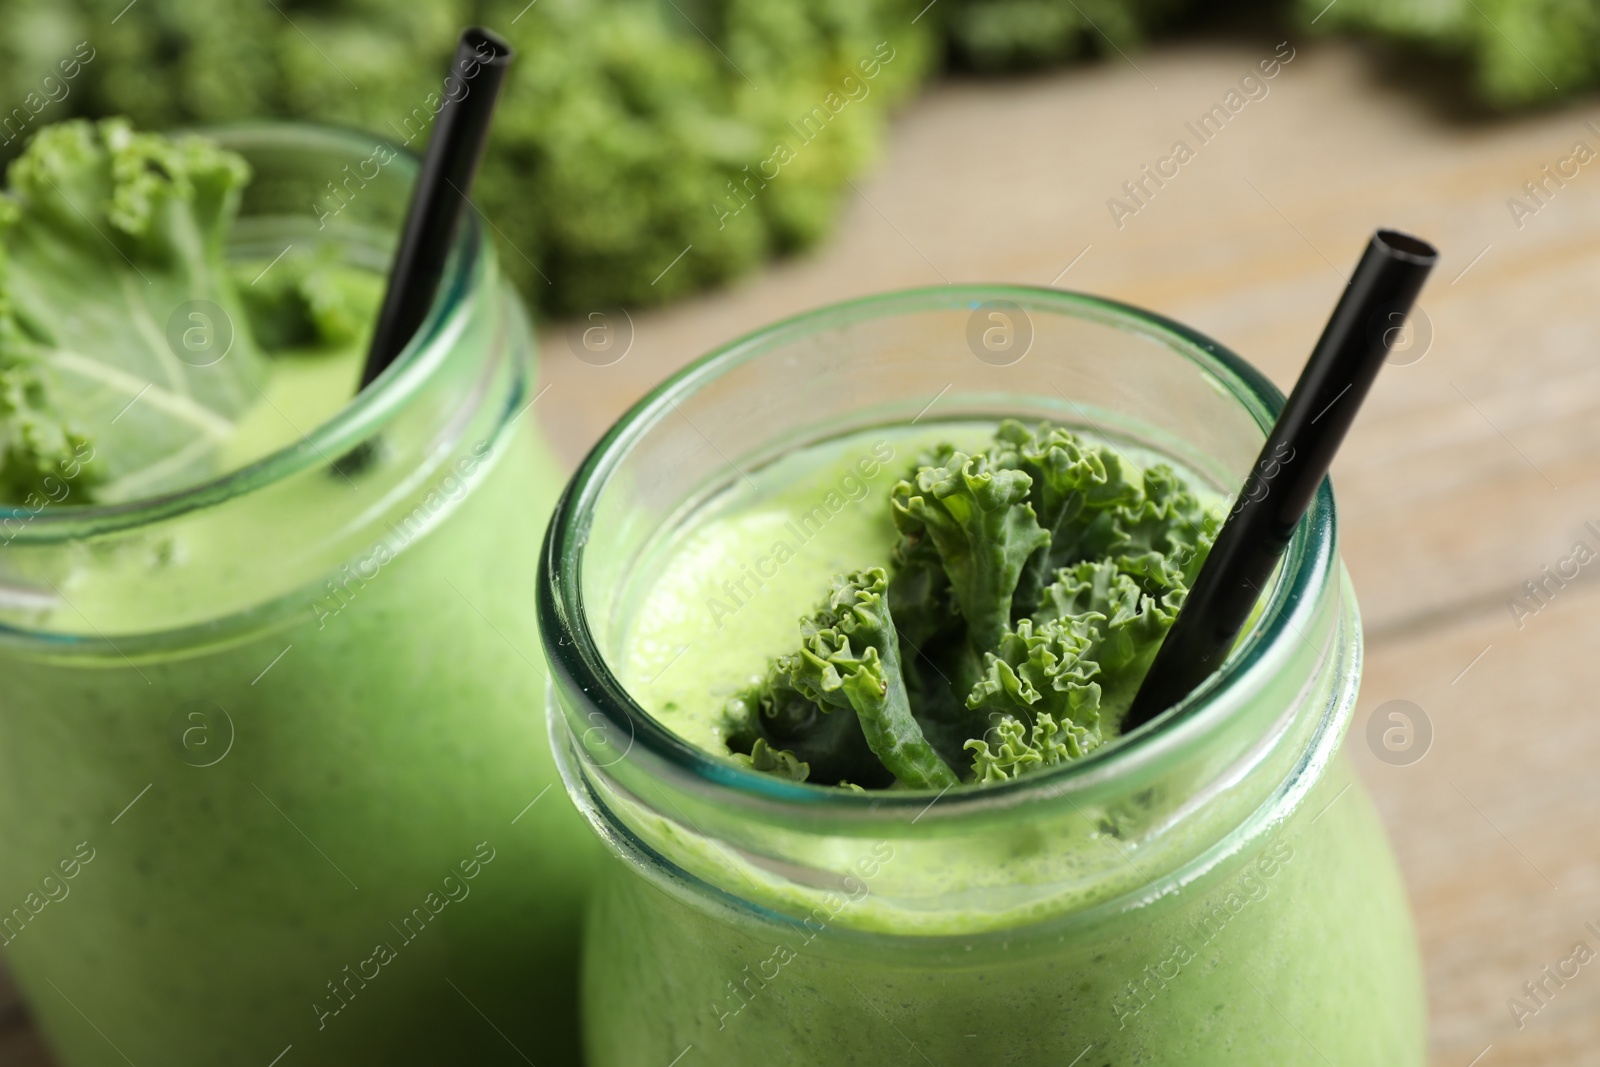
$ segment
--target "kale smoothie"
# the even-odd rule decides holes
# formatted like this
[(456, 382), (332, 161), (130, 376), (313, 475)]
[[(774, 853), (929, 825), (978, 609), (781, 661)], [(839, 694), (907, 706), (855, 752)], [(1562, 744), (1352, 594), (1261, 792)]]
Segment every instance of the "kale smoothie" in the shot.
[[(976, 789), (1080, 758), (1117, 738), (1117, 724), (1220, 524), (1219, 506), (1196, 495), (1168, 465), (1133, 463), (1128, 454), (1056, 428), (1008, 422), (992, 432), (966, 425), (867, 435), (788, 455), (710, 506), (666, 549), (632, 630), (622, 680), (669, 730), (711, 753), (766, 774), (857, 789)], [(1066, 1063), (1091, 1048), (1094, 1063), (1246, 1064), (1420, 1062), (1420, 1018), (1412, 933), (1403, 909), (1372, 909), (1401, 892), (1390, 867), (1366, 854), (1379, 830), (1364, 796), (1314, 818), (1351, 783), (1342, 762), (1307, 797), (1308, 815), (1284, 819), (1183, 886), (1126, 912), (1094, 914), (1043, 946), (1007, 945), (1006, 930), (1050, 917), (1037, 903), (1012, 915), (994, 905), (905, 912), (874, 899), (873, 880), (897, 858), (892, 841), (859, 846), (852, 874), (833, 896), (757, 882), (741, 887), (753, 904), (804, 917), (797, 927), (702, 911), (625, 871), (607, 880), (590, 922), (584, 993), (597, 1002), (624, 998), (648, 1024), (619, 1029), (594, 1012), (586, 1038), (597, 1065), (646, 1062), (692, 1043), (702, 1063), (877, 1064), (918, 1049), (933, 1062)], [(1102, 849), (1122, 836), (1117, 817), (1046, 842), (999, 828), (990, 877), (1036, 879), (1073, 868), (1076, 849)], [(1011, 600), (986, 619), (1004, 627), (981, 662), (962, 663), (983, 594)], [(915, 938), (898, 952), (829, 941), (833, 928)], [(999, 499), (993, 488), (1013, 471), (1032, 479)], [(940, 692), (966, 672), (964, 702)], [(951, 849), (944, 862), (971, 863), (977, 857)], [(1122, 818), (1140, 821), (1137, 797)]]
[[(974, 285), (895, 293), (821, 309), (734, 342), (668, 381), (631, 411), (582, 465), (551, 522), (541, 581), (542, 638), (554, 672), (552, 731), (563, 781), (613, 858), (588, 917), (583, 968), (585, 1048), (594, 1067), (663, 1063), (823, 1065), (896, 1062), (1042, 1064), (1423, 1064), (1425, 1014), (1415, 943), (1401, 885), (1373, 809), (1339, 753), (1360, 677), (1360, 621), (1335, 546), (1332, 490), (1324, 483), (1226, 665), (1167, 716), (1125, 733), (1122, 721), (1222, 523), (1226, 493), (1252, 461), (1283, 398), (1237, 356), (1161, 318), (1073, 293)], [(999, 315), (1030, 348), (1003, 361), (977, 343)]]
[(535, 705), (545, 683), (533, 610), (535, 564), (521, 546), (542, 528), (561, 478), (530, 409), (538, 390), (526, 321), (474, 229), (462, 237), (430, 322), (388, 374), (353, 401), (391, 239), (378, 209), (403, 206), (409, 162), (362, 192), (370, 226), (321, 227), (310, 209), (323, 179), (373, 152), (371, 140), (303, 127), (261, 127), (235, 139), (238, 154), (205, 138), (149, 136), (114, 120), (46, 128), (13, 167), (0, 215), (7, 297), (0, 332), (0, 674), (0, 945), (62, 1064), (523, 1063), (525, 1055), (574, 1063), (578, 921), (593, 845), (561, 796)]
[[(842, 463), (802, 451), (775, 462), (747, 492), (715, 508), (663, 563), (661, 577), (642, 603), (623, 679), (675, 733), (751, 767), (801, 780), (861, 788), (935, 788), (1003, 780), (1083, 756), (1112, 738), (1220, 525), (1220, 511), (1205, 504), (1167, 464), (1137, 465), (1126, 455), (1058, 428), (1007, 421), (989, 433), (965, 426), (842, 443), (859, 454)], [(735, 617), (739, 641), (727, 640)]]

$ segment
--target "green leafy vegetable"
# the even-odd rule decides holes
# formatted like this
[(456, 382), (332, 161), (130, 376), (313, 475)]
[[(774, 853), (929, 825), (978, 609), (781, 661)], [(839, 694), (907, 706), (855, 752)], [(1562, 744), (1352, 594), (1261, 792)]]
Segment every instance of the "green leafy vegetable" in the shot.
[(938, 788), (956, 784), (956, 775), (927, 741), (912, 712), (901, 669), (898, 641), (887, 601), (887, 575), (881, 568), (836, 577), (829, 597), (815, 615), (802, 622), (802, 644), (798, 652), (780, 658), (772, 665), (770, 692), (794, 691), (826, 712), (853, 711), (869, 749), (900, 784), (912, 788)]
[[(243, 160), (200, 137), (137, 134), (125, 120), (77, 121), (44, 128), (7, 170), (8, 187), (0, 201), (0, 368), (0, 485), (16, 503), (19, 491), (65, 475), (87, 495), (109, 501), (157, 492), (205, 470), (219, 445), (232, 433), (235, 419), (255, 397), (261, 363), (223, 259), (223, 240), (250, 172)], [(95, 461), (74, 464), (88, 449)]]
[(1216, 532), (1216, 521), (1167, 465), (1155, 465), (1144, 470), (1132, 499), (1107, 508), (1089, 528), (1079, 546), (1079, 558), (1122, 556), (1151, 552), (1176, 557), (1195, 547), (1199, 540)]
[(1465, 62), (1478, 96), (1494, 107), (1506, 109), (1529, 106), (1594, 88), (1600, 77), (1600, 4), (1592, 0), (1347, 0), (1324, 11), (1325, 1), (1297, 0), (1298, 15), (1324, 33), (1351, 30), (1421, 46), (1436, 54)]
[(1089, 732), (1073, 723), (1059, 724), (1047, 711), (1039, 714), (1030, 728), (1017, 718), (1010, 716), (1003, 717), (985, 737), (970, 740), (965, 747), (973, 753), (974, 780), (981, 784), (995, 783), (1082, 757), (1098, 743)]
[(747, 754), (735, 754), (735, 761), (753, 770), (769, 773), (798, 782), (805, 781), (810, 773), (809, 765), (799, 760), (793, 752), (773, 748), (765, 738), (757, 738), (753, 743), (751, 752)]
[(892, 488), (889, 504), (899, 534), (888, 567), (837, 576), (823, 607), (800, 623), (800, 649), (773, 661), (765, 675), (727, 704), (727, 744), (745, 766), (818, 783), (943, 788), (959, 780), (995, 782), (1081, 758), (1113, 738), (1212, 543), (1221, 520), (1166, 465), (1139, 468), (1108, 447), (1081, 440), (1063, 428), (1006, 420), (988, 448), (969, 454), (946, 445), (920, 457), (915, 471)]
[(776, 752), (787, 752), (808, 771), (806, 780), (827, 783), (857, 780), (875, 786), (887, 785), (893, 780), (867, 744), (857, 716), (811, 700), (791, 685), (788, 677), (773, 664), (764, 675), (727, 702), (725, 708), (727, 744), (736, 757), (747, 756), (754, 762), (758, 743)]
[(1084, 558), (1088, 551), (1084, 543), (1091, 529), (1108, 522), (1108, 510), (1135, 504), (1140, 498), (1139, 486), (1126, 478), (1121, 459), (1114, 451), (1085, 446), (1067, 430), (1043, 424), (1030, 428), (1015, 420), (1004, 420), (996, 434), (997, 461), (1026, 473), (1031, 481), (1029, 501), (1050, 539), (1030, 556), (1019, 584), (1017, 597), (1020, 613), (1032, 612), (1043, 588), (1057, 568)]
[(381, 301), (384, 278), (375, 272), (351, 270), (342, 257), (339, 245), (328, 243), (304, 253), (297, 249), (273, 264), (248, 263), (235, 267), (234, 278), (248, 317), (251, 333), (263, 349), (269, 352), (312, 346), (350, 345), (366, 337), (372, 326), (375, 306)]
[[(27, 116), (98, 117), (123, 113), (149, 129), (275, 117), (354, 125), (416, 150), (423, 145), (440, 102), (459, 26), (476, 23), (496, 28), (518, 48), (475, 199), (500, 232), (502, 264), (539, 309), (585, 314), (611, 305), (663, 301), (747, 271), (767, 258), (807, 247), (826, 233), (849, 186), (878, 153), (892, 107), (906, 98), (941, 57), (982, 70), (1041, 67), (1098, 55), (1117, 62), (1199, 5), (1189, 0), (859, 0), (541, 0), (531, 6), (523, 0), (329, 0), (283, 8), (250, 0), (0, 0), (0, 16), (16, 31), (0, 36), (0, 89), (10, 106), (0, 151), (14, 154), (32, 131)], [(1418, 44), (1468, 64), (1481, 96), (1500, 107), (1524, 106), (1583, 91), (1600, 80), (1600, 0), (1298, 0), (1279, 5), (1319, 32), (1351, 31)]]
[(1193, 5), (1191, 0), (954, 0), (943, 14), (951, 52), (967, 65), (980, 69), (1029, 69), (1094, 53), (1116, 57), (1117, 51), (1130, 52), (1140, 46), (1151, 31), (1171, 22), (1174, 16)]
[[(249, 0), (88, 0), (0, 0), (10, 32), (0, 39), (0, 85), (9, 106), (21, 104), (47, 77), (69, 89), (53, 107), (61, 117), (125, 114), (149, 129), (275, 117), (337, 122), (420, 152), (448, 90), (445, 83), (462, 25), (493, 27), (517, 49), (473, 199), (498, 232), (501, 265), (539, 308), (585, 314), (620, 304), (658, 303), (748, 271), (768, 258), (811, 245), (826, 232), (849, 185), (878, 155), (891, 109), (926, 75), (936, 54), (934, 17), (913, 21), (927, 0), (649, 0), (338, 0), (276, 5)], [(347, 206), (332, 193), (304, 210), (359, 215), (369, 206), (359, 191)]]
[(969, 456), (953, 450), (946, 455), (942, 466), (920, 468), (913, 480), (897, 483), (892, 494), (895, 522), (907, 540), (929, 537), (935, 546), (966, 624), (970, 642), (976, 651), (993, 647), (1010, 626), (1013, 597), (1024, 566), (1035, 550), (1049, 543), (1050, 535), (1040, 524), (1027, 500), (1032, 481), (1026, 473), (995, 464), (986, 453)]
[(957, 777), (927, 742), (912, 712), (900, 665), (899, 643), (887, 602), (887, 575), (880, 567), (836, 578), (827, 603), (802, 628), (801, 650), (778, 661), (777, 670), (787, 675), (794, 688), (819, 705), (853, 709), (870, 749), (901, 784), (914, 788), (955, 785)]
[(1101, 685), (1096, 681), (1101, 667), (1088, 656), (1097, 636), (1096, 624), (1105, 617), (1085, 614), (1035, 624), (1031, 619), (1020, 620), (1016, 631), (1003, 636), (998, 648), (985, 656), (985, 673), (968, 696), (968, 708), (1030, 719), (1047, 712), (1063, 724), (1070, 722), (1092, 733), (1091, 747), (1099, 743)]
[(94, 452), (86, 437), (53, 408), (48, 389), (39, 376), (39, 368), (30, 343), (17, 336), (17, 327), (8, 310), (0, 305), (0, 502), (42, 507), (44, 501), (62, 502), (76, 492), (80, 495), (103, 479), (103, 466), (94, 462)]
[(954, 601), (951, 585), (934, 540), (917, 524), (900, 539), (892, 550), (888, 593), (890, 605), (902, 642), (919, 654), (935, 637), (961, 624), (961, 616)]
[(1120, 723), (1182, 603), (1187, 587), (1182, 575), (1157, 553), (1137, 557), (1081, 563), (1058, 572), (1057, 581), (1046, 589), (1040, 617), (1060, 619), (1094, 620), (1085, 654), (1098, 665), (1102, 705), (1112, 720)]

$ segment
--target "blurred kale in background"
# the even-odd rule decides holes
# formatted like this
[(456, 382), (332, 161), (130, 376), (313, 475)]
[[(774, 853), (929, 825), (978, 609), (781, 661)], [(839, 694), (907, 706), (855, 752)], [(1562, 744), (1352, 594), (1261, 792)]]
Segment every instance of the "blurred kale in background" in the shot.
[[(888, 112), (941, 62), (978, 71), (1034, 69), (1077, 57), (1131, 51), (1152, 33), (1189, 24), (1186, 15), (1223, 8), (1193, 0), (855, 0), (228, 0), (0, 0), (0, 157), (13, 157), (38, 126), (76, 115), (126, 114), (145, 129), (263, 117), (305, 118), (361, 126), (421, 149), (461, 27), (480, 22), (507, 37), (518, 50), (475, 201), (502, 236), (502, 262), (536, 306), (554, 314), (659, 302), (737, 276), (772, 256), (804, 248), (828, 231), (848, 180), (865, 170), (883, 140)], [(1256, 5), (1268, 22), (1387, 35), (1468, 61), (1481, 96), (1499, 107), (1534, 103), (1600, 80), (1600, 0), (1337, 0), (1280, 0)]]
[[(883, 140), (887, 109), (914, 89), (932, 64), (933, 26), (900, 0), (414, 0), (137, 0), (0, 0), (0, 106), (19, 104), (49, 75), (60, 99), (37, 117), (41, 125), (75, 115), (127, 114), (142, 128), (275, 116), (358, 124), (420, 151), (462, 26), (477, 22), (499, 31), (518, 49), (474, 200), (501, 233), (501, 262), (536, 306), (558, 313), (610, 305), (654, 303), (724, 280), (818, 239), (832, 222), (845, 180), (862, 172)], [(69, 82), (58, 64), (70, 56), (82, 67)], [(0, 142), (19, 132), (1, 114)], [(74, 52), (84, 40), (94, 49), (87, 63)], [(26, 136), (0, 148), (15, 156)], [(692, 243), (693, 250), (666, 273), (661, 272)]]
[(1259, 24), (1264, 31), (1281, 22), (1285, 32), (1326, 34), (1340, 31), (1387, 39), (1464, 65), (1477, 99), (1493, 108), (1507, 110), (1542, 103), (1592, 88), (1600, 81), (1600, 0), (1333, 0), (1255, 0), (1206, 3), (1202, 0), (940, 0), (951, 59), (978, 70), (1035, 68), (1085, 54), (1110, 55), (1133, 50), (1156, 32), (1195, 25), (1194, 15), (1222, 15), (1237, 25)]
[(1296, 0), (1297, 13), (1305, 23), (1319, 15), (1317, 30), (1354, 30), (1417, 44), (1440, 56), (1466, 61), (1477, 97), (1494, 108), (1509, 109), (1540, 103), (1592, 88), (1600, 79), (1600, 0), (1341, 0), (1329, 7), (1327, 0)]
[(1140, 46), (1151, 32), (1164, 28), (1177, 16), (1196, 5), (1195, 0), (946, 0), (942, 20), (951, 59), (960, 65), (983, 71), (1038, 68), (1087, 54), (1116, 54), (1115, 48), (1130, 50)]

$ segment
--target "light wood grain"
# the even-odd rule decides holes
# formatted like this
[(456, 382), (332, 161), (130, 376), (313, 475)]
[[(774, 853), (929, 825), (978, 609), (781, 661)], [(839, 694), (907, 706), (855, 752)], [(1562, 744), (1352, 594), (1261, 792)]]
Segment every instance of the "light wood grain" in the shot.
[[(1600, 952), (1600, 938), (1583, 927), (1589, 921), (1600, 927), (1600, 865), (1594, 843), (1600, 805), (1600, 727), (1590, 695), (1600, 686), (1600, 594), (1586, 588), (1565, 593), (1520, 632), (1493, 611), (1421, 634), (1372, 642), (1349, 745), (1389, 827), (1412, 898), (1427, 966), (1436, 1064), (1463, 1067), (1491, 1043), (1483, 1064), (1600, 1065), (1600, 962), (1584, 967), (1541, 1008), (1521, 987), (1570, 954), (1579, 941)], [(1373, 710), (1392, 698), (1412, 700), (1430, 718), (1434, 732), (1432, 747), (1418, 763), (1401, 767), (1384, 765), (1369, 750), (1363, 731)], [(1538, 1013), (1519, 1022), (1507, 1004), (1514, 996)]]
[[(599, 369), (576, 360), (560, 323), (541, 332), (550, 390), (535, 409), (574, 461), (621, 411), (661, 378), (705, 350), (784, 315), (863, 293), (952, 280), (1050, 283), (1086, 248), (1060, 284), (1148, 306), (1207, 332), (1288, 385), (1302, 363), (1369, 231), (1378, 224), (1408, 227), (1440, 244), (1445, 258), (1422, 301), (1434, 335), (1425, 359), (1385, 371), (1335, 467), (1344, 553), (1365, 612), (1369, 662), (1349, 745), (1388, 825), (1414, 904), (1427, 965), (1436, 1067), (1600, 1064), (1600, 964), (1589, 966), (1519, 1031), (1505, 1002), (1584, 939), (1583, 921), (1600, 919), (1600, 674), (1600, 588), (1588, 571), (1518, 631), (1505, 604), (1523, 582), (1568, 552), (1586, 520), (1600, 521), (1600, 314), (1600, 161), (1586, 167), (1519, 231), (1505, 202), (1581, 139), (1600, 149), (1600, 105), (1490, 123), (1458, 121), (1404, 71), (1382, 70), (1350, 46), (1293, 41), (1294, 61), (1133, 218), (1117, 229), (1104, 202), (1177, 139), (1277, 42), (1174, 46), (1098, 66), (1013, 82), (954, 82), (933, 89), (898, 119), (881, 167), (849, 196), (838, 232), (822, 249), (716, 294), (634, 317), (635, 344), (622, 362)], [(1412, 767), (1388, 767), (1368, 752), (1363, 731), (1373, 708), (1398, 697), (1421, 705), (1436, 730), (1431, 751)], [(0, 1064), (44, 1064), (28, 1036), (0, 1028)]]

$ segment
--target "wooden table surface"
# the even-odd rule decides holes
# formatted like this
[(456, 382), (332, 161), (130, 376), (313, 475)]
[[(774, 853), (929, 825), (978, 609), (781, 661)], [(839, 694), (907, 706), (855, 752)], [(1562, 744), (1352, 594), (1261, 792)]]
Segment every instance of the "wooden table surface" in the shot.
[[(1584, 922), (1600, 920), (1600, 566), (1585, 566), (1519, 626), (1507, 602), (1583, 542), (1599, 550), (1600, 446), (1600, 165), (1587, 165), (1533, 202), (1521, 187), (1572, 155), (1576, 141), (1600, 150), (1600, 105), (1590, 100), (1559, 112), (1493, 121), (1459, 118), (1452, 92), (1346, 45), (1291, 39), (1292, 60), (1119, 229), (1105, 201), (1191, 134), (1186, 129), (1277, 47), (1269, 40), (1167, 46), (1099, 65), (1015, 82), (951, 82), (930, 90), (898, 118), (879, 168), (856, 184), (836, 233), (822, 248), (720, 293), (634, 316), (635, 342), (623, 361), (601, 369), (575, 359), (560, 323), (542, 331), (550, 390), (536, 408), (570, 462), (654, 382), (708, 348), (781, 316), (862, 293), (950, 281), (1051, 282), (1143, 305), (1192, 325), (1254, 361), (1284, 388), (1291, 383), (1373, 226), (1405, 227), (1437, 243), (1445, 257), (1424, 295), (1410, 364), (1386, 368), (1335, 465), (1343, 550), (1365, 613), (1368, 662), (1348, 746), (1387, 823), (1410, 891), (1426, 962), (1435, 1066), (1600, 1065), (1600, 964), (1585, 967), (1520, 1027), (1507, 1004), (1524, 986), (1584, 942), (1600, 950)], [(1404, 767), (1378, 761), (1364, 738), (1373, 709), (1399, 698), (1421, 707), (1434, 732), (1427, 755)], [(49, 1063), (0, 978), (0, 1065)], [(1507, 199), (1519, 195), (1538, 212), (1514, 218)]]

